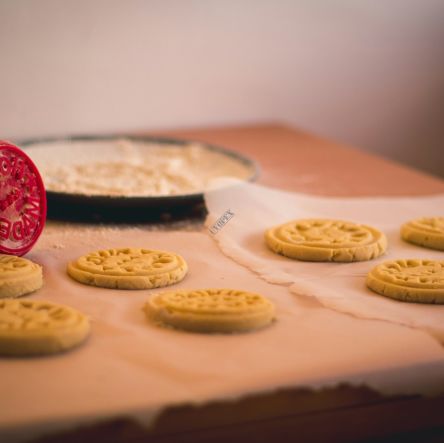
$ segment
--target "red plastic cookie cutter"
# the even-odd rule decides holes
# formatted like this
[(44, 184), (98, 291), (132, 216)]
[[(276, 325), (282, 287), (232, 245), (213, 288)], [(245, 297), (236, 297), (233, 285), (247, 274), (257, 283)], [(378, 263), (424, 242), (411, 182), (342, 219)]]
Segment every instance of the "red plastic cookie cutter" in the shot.
[(31, 249), (39, 237), (43, 229), (46, 219), (47, 206), (45, 189), (41, 177), (37, 168), (28, 156), (20, 149), (6, 141), (0, 141), (0, 253), (19, 255), (23, 255)]

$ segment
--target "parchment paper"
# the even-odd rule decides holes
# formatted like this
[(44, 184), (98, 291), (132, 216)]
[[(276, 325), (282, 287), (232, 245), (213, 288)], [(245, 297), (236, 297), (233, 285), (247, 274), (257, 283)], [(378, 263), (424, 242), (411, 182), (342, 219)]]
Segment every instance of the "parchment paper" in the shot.
[[(44, 287), (28, 298), (49, 300), (69, 305), (87, 314), (92, 322), (92, 334), (87, 343), (72, 351), (56, 356), (25, 359), (15, 358), (0, 358), (0, 442), (19, 442), (79, 425), (121, 416), (132, 417), (148, 427), (162, 410), (169, 406), (186, 403), (201, 404), (211, 400), (234, 399), (250, 394), (288, 387), (320, 388), (346, 382), (352, 385), (364, 384), (385, 394), (412, 393), (437, 394), (444, 385), (444, 356), (440, 345), (424, 333), (384, 322), (360, 320), (323, 308), (313, 299), (298, 297), (290, 294), (287, 287), (270, 284), (224, 255), (206, 232), (151, 232), (141, 229), (93, 227), (49, 224), (29, 258), (44, 265)], [(278, 321), (270, 327), (256, 332), (234, 335), (210, 335), (189, 333), (161, 328), (149, 323), (141, 310), (143, 303), (158, 290), (126, 291), (90, 287), (71, 280), (64, 272), (68, 261), (95, 249), (126, 246), (155, 248), (179, 252), (189, 262), (190, 274), (175, 288), (232, 287), (250, 290), (266, 295), (276, 304)]]
[[(400, 302), (376, 294), (365, 287), (365, 277), (372, 268), (382, 261), (403, 258), (424, 258), (444, 260), (444, 252), (408, 244), (400, 238), (400, 226), (406, 221), (425, 216), (444, 215), (444, 195), (409, 198), (324, 198), (276, 190), (253, 184), (234, 184), (226, 189), (207, 193), (205, 197), (210, 214), (207, 220), (207, 226), (211, 226), (228, 209), (234, 214), (227, 224), (212, 236), (225, 254), (254, 272), (268, 282), (287, 286), (289, 291), (297, 295), (315, 297), (323, 306), (361, 318), (383, 320), (423, 330), (444, 344), (444, 305), (430, 305)], [(297, 218), (327, 218), (347, 220), (373, 226), (383, 231), (387, 236), (389, 245), (387, 253), (375, 260), (351, 263), (317, 263), (292, 260), (274, 253), (267, 248), (264, 241), (264, 230)]]

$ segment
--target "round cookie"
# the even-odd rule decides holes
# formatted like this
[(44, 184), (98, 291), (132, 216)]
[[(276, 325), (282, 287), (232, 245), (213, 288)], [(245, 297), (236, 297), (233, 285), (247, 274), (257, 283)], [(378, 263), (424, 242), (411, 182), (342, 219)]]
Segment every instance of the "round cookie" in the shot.
[(270, 229), (265, 232), (265, 241), (269, 248), (276, 253), (295, 259), (306, 261), (322, 261), (349, 262), (370, 260), (383, 254), (386, 250), (387, 240), (384, 234), (378, 230), (369, 226), (339, 220), (321, 219), (299, 219)]
[(410, 221), (401, 226), (401, 236), (404, 240), (413, 244), (444, 251), (444, 217), (424, 217), (419, 219)]
[(17, 297), (33, 292), (42, 287), (43, 283), (42, 267), (39, 265), (29, 260), (22, 257), (18, 257), (11, 255), (0, 254), (0, 298)]
[(74, 279), (82, 283), (95, 286), (117, 289), (146, 289), (162, 287), (174, 284), (182, 280), (186, 275), (188, 268), (184, 259), (179, 255), (173, 253), (155, 250), (135, 248), (124, 248), (120, 249), (111, 249), (92, 252), (68, 264), (67, 272)]
[(48, 302), (29, 300), (0, 300), (0, 355), (17, 356), (26, 356), (58, 353), (73, 347), (84, 341), (89, 334), (90, 330), (89, 321), (84, 315), (72, 308)]
[(273, 304), (267, 299), (261, 295), (240, 290), (226, 289), (201, 289), (199, 290), (184, 290), (160, 293), (152, 296), (144, 306), (144, 310), (148, 318), (159, 324), (195, 332), (219, 332), (226, 333), (247, 331), (263, 327), (271, 323), (275, 317), (275, 309)]
[(366, 281), (367, 286), (374, 291), (382, 295), (399, 300), (403, 301), (425, 303), (435, 303), (444, 304), (444, 261), (412, 259), (404, 260), (406, 259), (387, 261), (376, 266), (368, 273)]

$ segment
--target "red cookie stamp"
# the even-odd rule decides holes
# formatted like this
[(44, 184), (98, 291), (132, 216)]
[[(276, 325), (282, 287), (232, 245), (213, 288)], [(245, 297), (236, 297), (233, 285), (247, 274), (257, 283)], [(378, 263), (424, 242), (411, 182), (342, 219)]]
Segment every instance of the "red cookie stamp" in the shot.
[(23, 255), (31, 249), (42, 232), (46, 219), (46, 210), (47, 210), (45, 189), (39, 172), (29, 157), (20, 149), (6, 141), (0, 141), (0, 253)]

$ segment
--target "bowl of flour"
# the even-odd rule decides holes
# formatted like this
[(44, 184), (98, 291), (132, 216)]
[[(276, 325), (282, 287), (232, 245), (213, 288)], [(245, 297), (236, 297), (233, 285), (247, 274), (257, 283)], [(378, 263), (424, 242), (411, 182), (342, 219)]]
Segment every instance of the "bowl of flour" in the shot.
[(103, 220), (147, 219), (195, 210), (195, 206), (202, 206), (203, 193), (225, 178), (246, 181), (252, 180), (258, 175), (258, 167), (252, 160), (224, 148), (198, 142), (160, 138), (125, 136), (120, 137), (109, 136), (105, 137), (78, 137), (29, 141), (20, 144), (39, 169), (47, 191), (49, 217), (61, 219), (79, 218)]

